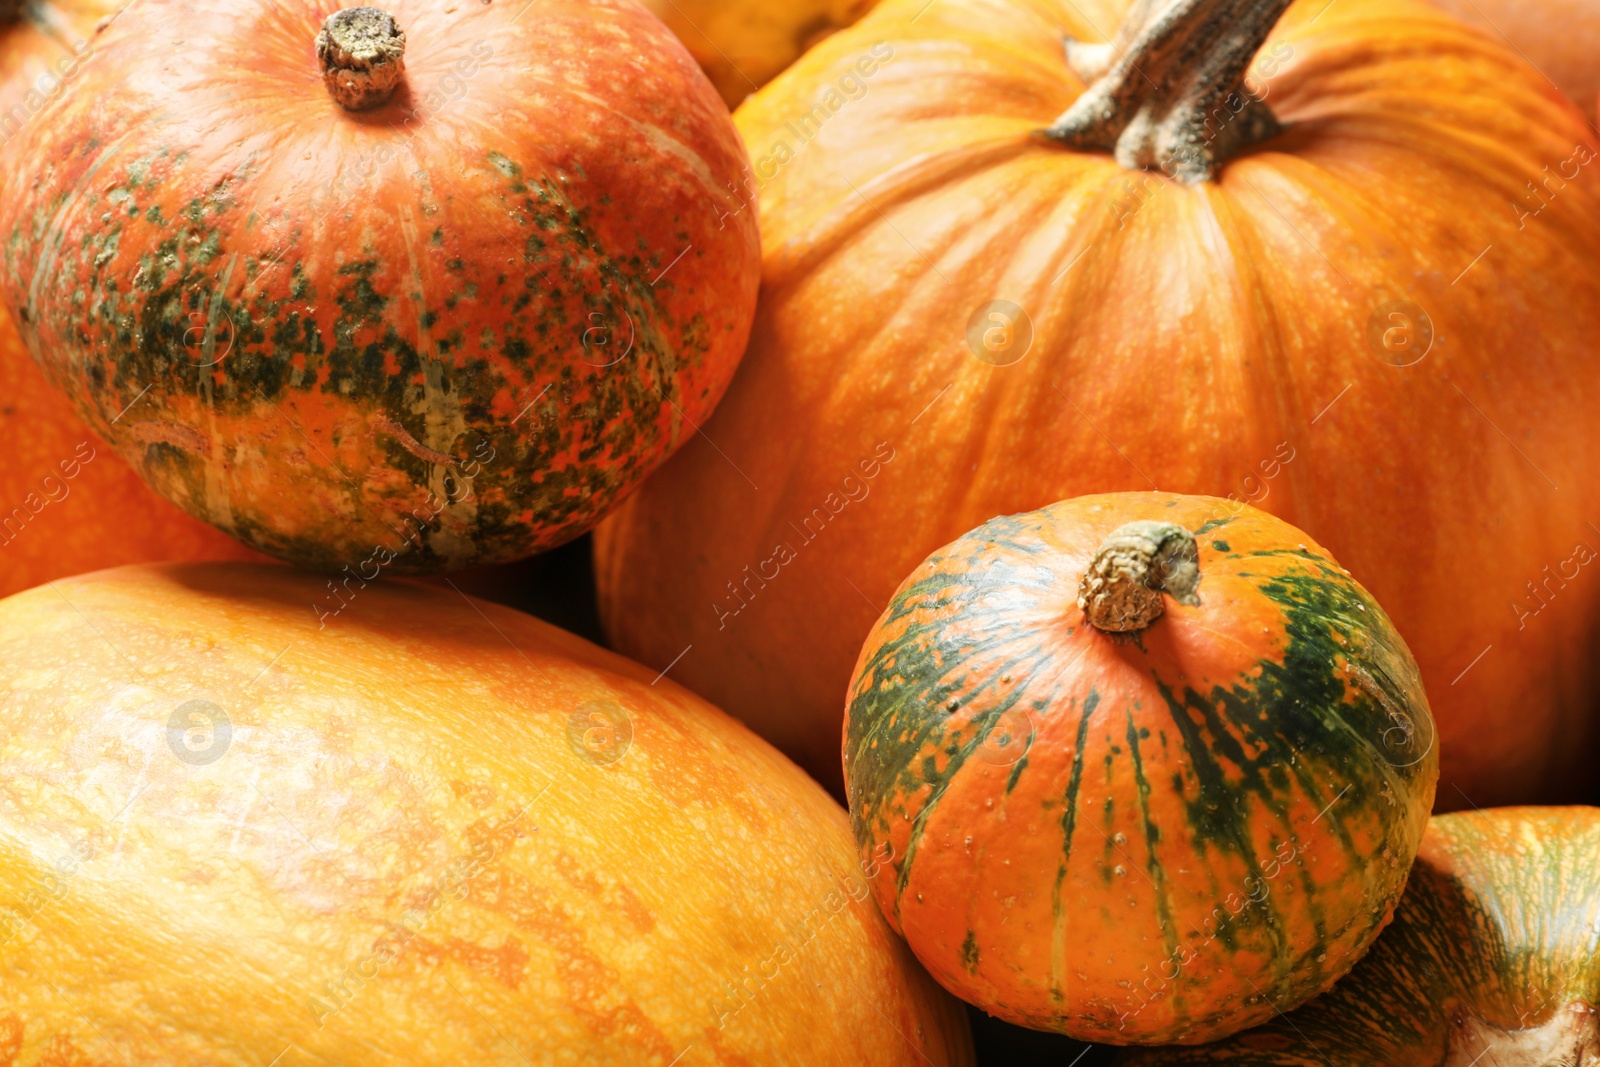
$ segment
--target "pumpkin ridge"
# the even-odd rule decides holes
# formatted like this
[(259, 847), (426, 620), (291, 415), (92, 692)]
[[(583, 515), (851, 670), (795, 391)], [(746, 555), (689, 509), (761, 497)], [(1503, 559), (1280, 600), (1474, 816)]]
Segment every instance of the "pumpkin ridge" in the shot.
[(1145, 833), (1146, 857), (1145, 876), (1151, 883), (1156, 904), (1157, 922), (1164, 936), (1164, 945), (1169, 959), (1176, 953), (1178, 946), (1177, 932), (1174, 924), (1164, 868), (1156, 853), (1156, 846), (1161, 843), (1161, 830), (1151, 818), (1149, 801), (1152, 788), (1145, 774), (1139, 748), (1139, 730), (1130, 708), (1124, 707), (1123, 711), (1127, 722), (1126, 736), (1138, 807)]
[[(988, 733), (1023, 695), (1024, 690), (1018, 686), (994, 708), (984, 714), (981, 726), (973, 730), (972, 735), (964, 740), (957, 751), (948, 753), (949, 758), (936, 780), (928, 781), (925, 774), (923, 780), (933, 787), (912, 821), (911, 833), (902, 856), (896, 858), (896, 914), (899, 914), (898, 902), (905, 889), (919, 845), (928, 822), (948, 790), (954, 776), (978, 748), (986, 741)], [(970, 703), (972, 699), (998, 685), (999, 672), (991, 672), (987, 680), (965, 694), (964, 703)], [(962, 680), (957, 680), (944, 690), (948, 693), (960, 686)], [(936, 756), (930, 754), (923, 763), (928, 767)], [(946, 737), (946, 731), (940, 729), (937, 735)], [(906, 769), (909, 774), (913, 765), (907, 762)], [(927, 735), (932, 739), (934, 731), (931, 727)], [(938, 707), (943, 696), (932, 703)]]
[[(972, 145), (949, 149), (930, 159), (923, 158), (881, 171), (865, 182), (858, 182), (858, 194), (847, 206), (821, 217), (809, 230), (806, 243), (784, 247), (764, 263), (764, 281), (770, 285), (783, 285), (793, 276), (815, 270), (819, 263), (844, 251), (845, 246), (860, 239), (860, 221), (875, 217), (887, 221), (891, 209), (912, 206), (934, 188), (952, 180), (971, 181), (986, 171), (1039, 150), (1025, 140), (998, 139), (978, 146), (987, 150), (979, 154)], [(894, 183), (890, 193), (872, 197), (875, 186)], [(907, 171), (920, 172), (914, 181), (902, 177)], [(945, 169), (933, 171), (934, 163), (944, 163)]]
[(1084, 698), (1078, 726), (1071, 770), (1063, 797), (1064, 807), (1060, 822), (1063, 836), (1062, 853), (1054, 885), (1052, 907), (1053, 911), (1051, 993), (1058, 1002), (1065, 998), (1061, 979), (1065, 961), (1065, 922), (1066, 912), (1061, 890), (1066, 878), (1077, 817), (1077, 798), (1081, 783), (1090, 719), (1100, 702), (1099, 691), (1091, 686), (1088, 695)]

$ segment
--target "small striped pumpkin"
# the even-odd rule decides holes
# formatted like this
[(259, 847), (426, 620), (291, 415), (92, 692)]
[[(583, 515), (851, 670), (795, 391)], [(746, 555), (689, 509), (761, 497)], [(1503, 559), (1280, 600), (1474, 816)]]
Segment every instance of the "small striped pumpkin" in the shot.
[(1010, 1022), (1103, 1043), (1193, 1043), (1217, 1039), (1306, 1001), (1343, 976), (1392, 915), (1432, 805), (1438, 769), (1432, 721), (1414, 661), (1381, 608), (1324, 549), (1290, 525), (1246, 506), (1215, 498), (1132, 493), (1084, 497), (988, 523), (935, 553), (901, 585), (861, 651), (846, 708), (844, 761), (852, 818), (862, 854), (886, 859), (873, 884), (883, 912), (937, 979), (962, 998)]

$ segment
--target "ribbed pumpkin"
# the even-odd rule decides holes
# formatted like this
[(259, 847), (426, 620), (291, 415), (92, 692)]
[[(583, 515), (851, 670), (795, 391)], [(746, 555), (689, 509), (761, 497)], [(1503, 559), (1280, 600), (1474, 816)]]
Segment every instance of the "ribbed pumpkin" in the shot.
[[(126, 563), (172, 559), (243, 559), (260, 557), (221, 533), (191, 518), (149, 490), (137, 475), (84, 426), (67, 401), (51, 389), (29, 357), (10, 318), (0, 310), (0, 438), (6, 442), (5, 461), (0, 467), (0, 597), (56, 578)], [(104, 0), (0, 5), (0, 152), (9, 151), (12, 142), (94, 58), (95, 28), (121, 5)]]
[(823, 37), (858, 20), (877, 0), (808, 0), (779, 4), (764, 0), (644, 0), (646, 6), (661, 18), (686, 45), (731, 108), (765, 84)]
[(96, 39), (94, 58), (6, 154), (13, 195), (0, 202), (4, 294), (32, 352), (82, 413), (164, 496), (261, 550), (314, 567), (421, 571), (514, 559), (579, 535), (696, 429), (722, 393), (744, 346), (758, 282), (756, 221), (731, 186), (746, 158), (722, 104), (682, 46), (633, 0), (443, 5), (416, 0), (340, 13), (326, 0), (142, 0)]
[(1577, 103), (1592, 120), (1595, 114), (1596, 97), (1600, 92), (1600, 65), (1594, 61), (1600, 50), (1600, 0), (1431, 0), (1436, 6), (1453, 14), (1495, 40), (1511, 47)]
[[(1418, 659), (1440, 727), (1444, 807), (1569, 796), (1589, 779), (1596, 664), (1591, 652), (1600, 580), (1588, 565), (1600, 548), (1600, 376), (1592, 372), (1600, 308), (1600, 183), (1555, 178), (1536, 218), (1512, 206), (1546, 167), (1593, 170), (1600, 152), (1580, 115), (1517, 57), (1439, 12), (1401, 0), (1296, 2), (1251, 59), (1256, 40), (1281, 5), (1201, 0), (1165, 10), (1158, 31), (1118, 41), (1127, 57), (1089, 91), (1062, 55), (1061, 32), (1092, 41), (1115, 31), (1120, 6), (1051, 0), (892, 0), (822, 43), (745, 105), (736, 117), (762, 187), (763, 299), (740, 377), (704, 433), (622, 508), (596, 542), (603, 617), (615, 648), (671, 674), (749, 724), (833, 784), (842, 697), (858, 647), (899, 581), (933, 550), (988, 519), (1088, 493), (1151, 489), (1242, 498), (1313, 534), (1383, 603)], [(833, 100), (825, 90), (869, 60), (875, 71), (858, 98)], [(1228, 95), (1226, 71), (1243, 69), (1263, 104)], [(1227, 142), (1270, 129), (1269, 110), (1284, 130), (1247, 148)], [(1109, 57), (1090, 48), (1073, 49), (1090, 75)], [(1171, 163), (1182, 180), (1122, 163)]]
[(347, 609), (321, 627), (308, 606), (324, 583), (276, 565), (206, 564), (119, 568), (18, 595), (0, 604), (0, 942), (0, 1060), (26, 1064), (327, 1065), (605, 1064), (970, 1065), (966, 1019), (888, 929), (871, 899), (842, 810), (817, 786), (749, 731), (664, 678), (517, 612), (402, 581), (349, 588)]
[(1390, 917), (1429, 814), (1438, 774), (1434, 729), (1414, 661), (1378, 604), (1315, 541), (1272, 516), (1221, 499), (1132, 493), (1082, 497), (1027, 514), (997, 518), (935, 553), (903, 582), (864, 645), (850, 689), (843, 752), (851, 815), (862, 857), (893, 856), (873, 881), (880, 907), (934, 976), (951, 991), (1004, 1020), (1100, 1043), (1193, 1043), (1217, 1039), (1306, 1001), (1344, 975)]
[(1455, 813), (1431, 821), (1394, 920), (1350, 975), (1318, 1000), (1271, 1023), (1207, 1048), (1144, 1050), (1121, 1061), (1129, 1067), (1178, 1067), (1219, 1064), (1247, 1067), (1584, 1067), (1600, 1061), (1600, 832), (1600, 811), (1589, 807), (1521, 808)]

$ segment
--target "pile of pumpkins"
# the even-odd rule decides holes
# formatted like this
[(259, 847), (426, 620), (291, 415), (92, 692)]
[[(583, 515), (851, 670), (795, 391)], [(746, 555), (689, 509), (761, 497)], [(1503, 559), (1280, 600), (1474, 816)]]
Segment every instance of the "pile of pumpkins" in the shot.
[[(673, 0), (408, 0), (346, 9), (329, 0), (0, 0), (0, 680), (0, 1064), (975, 1064), (967, 1006), (1017, 1025), (1119, 1047), (1125, 1064), (1534, 1065), (1600, 1062), (1600, 813), (1594, 800), (1600, 624), (1600, 184), (1593, 116), (1600, 10), (1590, 0), (1428, 5), (1416, 0)], [(507, 565), (590, 534), (607, 649), (462, 589), (510, 584)]]

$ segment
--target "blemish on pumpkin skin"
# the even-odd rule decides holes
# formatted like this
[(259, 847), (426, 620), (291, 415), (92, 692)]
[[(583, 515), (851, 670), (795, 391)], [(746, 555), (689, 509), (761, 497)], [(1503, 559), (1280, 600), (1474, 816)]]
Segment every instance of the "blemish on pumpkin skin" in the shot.
[[(111, 1067), (106, 1061), (89, 1059), (68, 1035), (56, 1033), (46, 1040), (40, 1056), (33, 1067)], [(0, 1064), (6, 1062), (0, 1059)]]
[(22, 1047), (24, 1036), (24, 1026), (19, 1016), (14, 1013), (9, 1013), (0, 1018), (0, 1067), (14, 1067)]
[(626, 991), (626, 984), (615, 970), (586, 946), (586, 931), (547, 890), (510, 871), (499, 871), (476, 896), (481, 906), (503, 913), (518, 927), (534, 935), (554, 957), (556, 973), (563, 986), (565, 1005), (596, 1038), (634, 1048), (642, 1059), (657, 1055), (664, 1064), (678, 1052)]
[(489, 974), (509, 989), (518, 989), (526, 971), (529, 954), (521, 942), (514, 937), (508, 936), (499, 948), (492, 949), (460, 938), (450, 937), (441, 942), (435, 942), (415, 933), (401, 951), (400, 958), (413, 957), (435, 968), (445, 959), (457, 963), (476, 973)]
[(974, 931), (968, 929), (960, 950), (960, 960), (970, 975), (975, 973), (979, 960), (979, 951)]
[(620, 881), (607, 879), (611, 884), (606, 886), (595, 872), (584, 872), (569, 854), (564, 851), (557, 853), (553, 866), (567, 882), (601, 903), (619, 910), (639, 934), (647, 934), (657, 925), (655, 918), (639, 899), (631, 887)]

